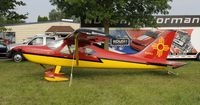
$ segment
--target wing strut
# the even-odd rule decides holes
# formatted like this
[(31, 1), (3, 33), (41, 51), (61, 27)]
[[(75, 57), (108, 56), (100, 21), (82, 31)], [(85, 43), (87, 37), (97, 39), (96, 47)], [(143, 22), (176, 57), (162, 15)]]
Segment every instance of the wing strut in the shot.
[(71, 87), (72, 83), (73, 76), (74, 64), (74, 59), (76, 55), (76, 66), (80, 65), (79, 64), (79, 58), (78, 45), (78, 34), (79, 36), (78, 32), (76, 35), (75, 33), (75, 41), (74, 39), (75, 43), (75, 53), (73, 53), (73, 57), (72, 62), (71, 71), (70, 78), (69, 87)]
[(79, 35), (78, 32), (75, 36), (75, 49), (76, 61), (76, 66), (80, 65), (79, 64), (79, 58), (78, 45), (78, 37)]

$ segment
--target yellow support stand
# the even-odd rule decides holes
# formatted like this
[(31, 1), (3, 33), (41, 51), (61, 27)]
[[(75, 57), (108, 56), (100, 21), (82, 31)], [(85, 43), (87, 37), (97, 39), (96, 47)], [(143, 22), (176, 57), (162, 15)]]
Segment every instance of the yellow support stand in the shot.
[(54, 73), (56, 74), (60, 74), (59, 73), (61, 69), (61, 66), (56, 66)]
[(61, 66), (55, 66), (57, 67), (53, 70), (50, 70), (45, 72), (45, 77), (44, 78), (48, 81), (54, 81), (52, 82), (61, 81), (66, 81), (70, 79), (66, 77), (65, 77), (60, 74)]
[(69, 78), (65, 78), (67, 77), (63, 78), (57, 77), (53, 78), (49, 77), (45, 77), (45, 80), (52, 82), (58, 82), (65, 81), (69, 80)]

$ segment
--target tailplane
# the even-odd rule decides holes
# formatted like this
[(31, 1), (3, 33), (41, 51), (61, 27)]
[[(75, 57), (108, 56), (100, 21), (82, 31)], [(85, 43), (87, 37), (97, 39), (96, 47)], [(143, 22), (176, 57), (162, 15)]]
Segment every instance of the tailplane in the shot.
[(160, 36), (153, 42), (149, 45), (143, 50), (137, 54), (135, 55), (138, 56), (149, 59), (154, 59), (155, 61), (159, 60), (160, 61), (165, 61), (170, 51), (170, 48), (172, 44), (174, 38), (176, 34), (176, 31), (172, 30), (167, 30), (169, 31), (162, 32)]

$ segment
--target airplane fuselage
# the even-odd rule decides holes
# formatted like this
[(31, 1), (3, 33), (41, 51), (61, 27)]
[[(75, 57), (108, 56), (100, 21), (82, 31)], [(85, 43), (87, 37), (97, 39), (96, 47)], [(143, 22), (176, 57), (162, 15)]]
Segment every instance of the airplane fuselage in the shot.
[(114, 52), (107, 51), (103, 49), (99, 48), (95, 46), (89, 46), (88, 48), (95, 50), (95, 53), (90, 55), (86, 54), (84, 51), (80, 51), (79, 54), (79, 60), (77, 65), (75, 59), (75, 55), (73, 58), (73, 54), (62, 54), (60, 50), (65, 47), (58, 48), (58, 50), (52, 50), (44, 46), (40, 47), (36, 46), (33, 48), (29, 48), (31, 47), (24, 48), (23, 55), (27, 60), (37, 63), (42, 64), (53, 65), (71, 67), (72, 65), (75, 67), (97, 68), (118, 68), (137, 69), (158, 69), (158, 70), (162, 69), (166, 67), (166, 65), (153, 64), (149, 64), (146, 62), (150, 62), (151, 59), (143, 59), (139, 57), (132, 55), (123, 54), (119, 54)]

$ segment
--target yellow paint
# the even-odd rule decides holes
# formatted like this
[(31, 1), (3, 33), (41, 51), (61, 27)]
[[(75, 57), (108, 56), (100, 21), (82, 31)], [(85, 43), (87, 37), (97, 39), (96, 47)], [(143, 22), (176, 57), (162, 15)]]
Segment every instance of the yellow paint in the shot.
[(61, 66), (56, 66), (55, 71), (56, 74), (60, 74), (59, 73), (61, 69)]
[[(164, 66), (152, 65), (143, 64), (139, 63), (135, 63), (122, 61), (110, 60), (105, 59), (101, 59), (103, 63), (99, 62), (95, 62), (89, 61), (79, 60), (79, 65), (74, 64), (74, 67), (79, 67), (96, 68), (122, 68), (139, 69), (161, 69), (165, 68)], [(26, 59), (33, 62), (41, 64), (55, 65), (60, 66), (64, 66), (71, 67), (72, 65), (72, 59), (60, 58), (44, 56), (39, 55), (27, 54), (23, 54)]]
[[(169, 50), (169, 46), (167, 45), (165, 45), (165, 41), (163, 37), (160, 38), (158, 43), (154, 43), (152, 46), (153, 49), (157, 50), (157, 54), (155, 54), (159, 57), (161, 57), (162, 56), (164, 51), (168, 51)], [(160, 48), (160, 46), (161, 46), (161, 47)]]
[(69, 78), (63, 77), (64, 78), (59, 77), (55, 77), (53, 78), (49, 77), (45, 77), (44, 76), (45, 80), (50, 81), (54, 81), (52, 82), (59, 81), (65, 81), (69, 80)]

